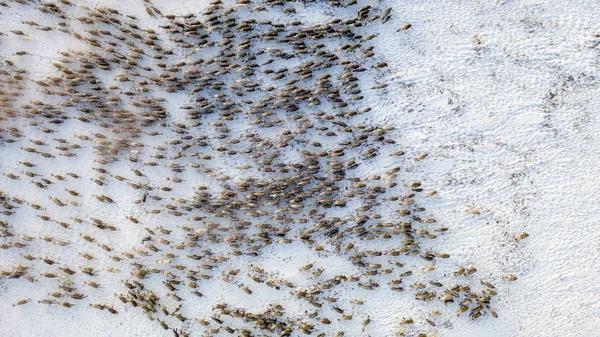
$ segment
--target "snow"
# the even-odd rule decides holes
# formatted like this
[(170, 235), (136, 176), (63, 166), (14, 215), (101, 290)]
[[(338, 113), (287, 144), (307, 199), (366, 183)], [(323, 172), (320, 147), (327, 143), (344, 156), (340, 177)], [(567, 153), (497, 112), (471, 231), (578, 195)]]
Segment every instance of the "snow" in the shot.
[[(406, 330), (440, 337), (477, 336), (596, 336), (600, 325), (600, 230), (600, 201), (599, 174), (600, 116), (594, 112), (599, 105), (599, 24), (600, 6), (594, 1), (506, 1), (382, 1), (380, 8), (393, 7), (392, 18), (387, 24), (369, 26), (378, 61), (386, 60), (390, 66), (379, 75), (365, 75), (367, 84), (389, 82), (384, 94), (365, 91), (363, 104), (374, 109), (366, 117), (366, 123), (395, 126), (390, 133), (409, 159), (426, 152), (429, 156), (423, 161), (384, 159), (357, 167), (356, 173), (365, 176), (384, 172), (400, 164), (402, 181), (422, 181), (426, 191), (438, 191), (437, 195), (417, 200), (438, 225), (449, 228), (440, 238), (423, 242), (422, 248), (450, 254), (450, 259), (437, 260), (435, 272), (420, 272), (426, 265), (418, 256), (391, 274), (372, 278), (382, 286), (373, 292), (351, 285), (334, 289), (338, 305), (354, 316), (353, 321), (338, 321), (339, 315), (326, 304), (320, 312), (333, 322), (322, 330), (330, 336), (343, 329), (347, 336), (394, 336), (404, 318), (412, 317), (416, 322)], [(188, 169), (177, 175), (163, 165), (148, 167), (124, 160), (106, 166), (107, 175), (91, 170), (99, 166), (92, 143), (74, 137), (107, 131), (72, 119), (54, 127), (56, 134), (44, 134), (25, 120), (0, 121), (0, 128), (17, 127), (26, 136), (0, 146), (0, 171), (21, 176), (19, 181), (0, 175), (0, 188), (15, 197), (44, 206), (39, 212), (23, 203), (14, 215), (2, 218), (20, 233), (37, 238), (24, 249), (0, 250), (0, 270), (8, 270), (19, 264), (30, 264), (37, 282), (0, 278), (0, 336), (173, 336), (137, 309), (121, 303), (112, 293), (125, 293), (122, 279), (130, 279), (131, 261), (114, 262), (109, 256), (136, 248), (148, 233), (143, 228), (161, 226), (174, 230), (167, 239), (181, 243), (187, 234), (176, 227), (187, 221), (164, 214), (146, 214), (147, 210), (172, 202), (166, 198), (143, 207), (131, 202), (145, 193), (109, 176), (118, 174), (137, 183), (174, 188), (176, 197), (191, 199), (197, 186), (205, 184), (210, 192), (218, 193), (221, 185), (212, 178), (199, 182), (199, 170)], [(330, 251), (316, 252), (303, 243), (267, 245), (258, 257), (239, 256), (220, 264), (212, 279), (198, 281), (202, 298), (194, 297), (186, 287), (180, 286), (187, 322), (181, 323), (172, 317), (165, 318), (168, 324), (200, 337), (205, 328), (194, 321), (194, 317), (210, 318), (217, 303), (228, 303), (257, 312), (266, 310), (269, 303), (281, 303), (291, 317), (302, 318), (317, 308), (291, 294), (291, 290), (277, 291), (248, 277), (249, 264), (259, 265), (267, 274), (302, 287), (315, 283), (310, 276), (316, 268), (323, 268), (322, 281), (338, 275), (357, 275), (364, 270)], [(30, 72), (26, 77), (36, 79), (59, 75), (51, 63), (60, 60), (60, 51), (90, 48), (86, 43), (56, 31), (42, 33), (20, 22), (31, 19), (49, 25), (56, 20), (35, 10), (35, 6), (10, 4), (11, 8), (1, 7), (0, 54)], [(415, 301), (413, 290), (389, 291), (387, 283), (409, 268), (416, 274), (405, 280), (404, 288), (415, 282), (465, 282), (478, 291), (484, 288), (479, 281), (493, 282), (497, 294), (491, 304), (500, 317), (485, 315), (474, 321), (466, 313), (457, 318), (457, 305)], [(40, 260), (25, 261), (24, 254), (50, 258), (78, 272), (70, 278), (77, 284), (91, 280), (103, 285), (98, 289), (82, 286), (77, 289), (88, 297), (69, 308), (36, 303), (58, 288), (56, 279), (43, 278), (39, 273), (58, 271)], [(142, 1), (82, 1), (90, 7), (109, 6), (140, 18), (139, 26), (158, 28), (158, 21), (147, 16)], [(58, 157), (49, 161), (19, 148), (32, 146), (57, 155), (55, 137), (82, 145), (76, 157)], [(162, 133), (156, 137), (142, 136), (141, 163), (160, 152), (153, 148), (180, 136), (169, 128), (149, 127)], [(164, 13), (198, 13), (208, 6), (209, 1), (152, 1)], [(165, 106), (172, 114), (172, 123), (187, 122), (180, 107), (188, 102), (186, 93), (156, 92), (169, 100)], [(245, 164), (222, 156), (211, 165), (218, 176), (229, 175), (233, 181), (249, 173), (234, 168)], [(322, 4), (299, 9), (298, 19), (321, 23), (336, 14)], [(25, 169), (50, 179), (52, 173), (67, 177), (43, 190), (28, 182)], [(173, 308), (177, 302), (167, 299), (162, 278), (152, 276), (143, 282)], [(153, 243), (164, 251), (135, 261), (158, 269), (157, 258), (166, 251), (183, 256), (189, 253)], [(395, 247), (394, 243), (357, 241), (358, 248), (383, 250)], [(474, 266), (479, 270), (469, 279), (456, 280), (453, 273), (460, 267)], [(115, 250), (110, 254), (79, 236), (88, 233)], [(117, 227), (117, 231), (101, 230), (90, 225), (92, 216)], [(241, 270), (233, 283), (224, 282), (216, 276), (229, 269)], [(88, 307), (88, 303), (112, 304), (119, 313), (115, 315)], [(423, 321), (433, 309), (444, 311), (434, 328)], [(57, 207), (48, 197), (78, 201), (82, 206)], [(39, 87), (28, 83), (24, 91), (26, 100), (37, 99)], [(253, 128), (239, 121), (231, 124), (232, 134), (239, 135)], [(39, 214), (68, 222), (73, 228), (64, 230), (56, 222), (39, 220)], [(80, 271), (79, 266), (93, 266), (99, 274), (91, 279)], [(105, 194), (114, 199), (114, 204), (99, 203), (92, 194)], [(283, 159), (292, 162), (301, 158), (297, 152), (283, 151)], [(44, 235), (72, 243), (67, 246), (41, 240)], [(228, 251), (222, 244), (206, 244), (219, 255)], [(66, 8), (73, 17), (83, 14), (83, 7)], [(106, 184), (100, 187), (89, 179), (106, 176)], [(373, 320), (364, 333), (360, 328), (367, 315)], [(264, 137), (275, 137), (277, 129), (263, 129)], [(29, 33), (27, 39), (8, 32), (15, 29)], [(64, 188), (78, 190), (83, 197), (71, 197)], [(18, 164), (27, 160), (40, 165), (30, 169)], [(125, 219), (127, 214), (143, 221), (139, 226)], [(247, 294), (235, 284), (249, 285), (254, 294)], [(13, 307), (14, 302), (29, 297), (33, 302)], [(34, 146), (31, 139), (43, 139), (49, 146)], [(179, 259), (173, 264), (198, 265), (195, 261)], [(97, 258), (88, 262), (78, 254), (87, 252)], [(307, 262), (315, 265), (309, 272), (298, 272)], [(530, 236), (516, 243), (514, 237), (526, 231)], [(349, 304), (352, 299), (365, 299), (364, 306)], [(184, 180), (178, 184), (165, 179), (174, 175)], [(272, 68), (297, 66), (291, 62), (276, 64)], [(519, 277), (515, 282), (502, 281), (508, 274)], [(116, 274), (104, 271), (105, 266), (121, 269)], [(140, 169), (147, 177), (136, 177), (132, 168)], [(14, 56), (17, 50), (27, 50), (32, 55)], [(0, 238), (0, 244), (20, 240), (14, 238)], [(216, 136), (214, 128), (206, 129), (208, 137)], [(81, 178), (70, 178), (66, 173), (75, 171)], [(87, 221), (81, 225), (72, 220), (76, 216)], [(397, 33), (407, 22), (413, 27)], [(72, 19), (81, 31), (88, 28)], [(164, 155), (169, 158), (177, 153), (170, 150)], [(386, 262), (388, 257), (368, 261)], [(105, 75), (108, 84), (115, 75)], [(301, 225), (290, 223), (295, 232)]]

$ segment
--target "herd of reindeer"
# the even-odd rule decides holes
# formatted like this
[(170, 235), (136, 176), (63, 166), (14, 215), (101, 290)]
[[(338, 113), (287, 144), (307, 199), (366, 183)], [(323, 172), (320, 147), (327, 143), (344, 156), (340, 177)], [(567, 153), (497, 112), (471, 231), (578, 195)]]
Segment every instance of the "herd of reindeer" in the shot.
[[(322, 0), (214, 0), (200, 11), (180, 16), (164, 13), (150, 1), (144, 1), (144, 16), (137, 17), (110, 7), (77, 5), (68, 1), (15, 0), (0, 2), (0, 16), (24, 13), (18, 27), (1, 27), (0, 38), (0, 210), (0, 284), (20, 294), (14, 310), (36, 305), (59, 311), (81, 307), (107, 317), (131, 310), (174, 336), (332, 336), (369, 335), (378, 318), (368, 310), (379, 305), (371, 294), (383, 293), (397, 301), (422, 303), (423, 308), (434, 308), (421, 317), (405, 315), (391, 327), (397, 336), (435, 336), (436, 330), (450, 315), (472, 320), (498, 316), (493, 307), (496, 285), (478, 276), (476, 265), (453, 266), (451, 256), (435, 247), (449, 229), (429, 214), (422, 204), (439, 197), (424, 181), (406, 179), (405, 169), (428, 161), (428, 155), (404, 149), (396, 127), (373, 123), (373, 103), (393, 95), (388, 62), (376, 53), (381, 29), (391, 29), (397, 34), (407, 34), (414, 28), (383, 2)], [(283, 249), (311, 252), (316, 260), (304, 261), (287, 274), (264, 262)], [(41, 40), (64, 39), (76, 46), (39, 61)], [(49, 71), (39, 75), (27, 66), (33, 59), (48, 65)], [(330, 264), (341, 259), (350, 266), (335, 274)], [(221, 301), (223, 291), (234, 292), (240, 301)], [(451, 266), (452, 276), (436, 273), (439, 266)], [(206, 316), (193, 315), (195, 308), (208, 306)], [(256, 292), (274, 294), (275, 300), (261, 298)], [(517, 276), (502, 275), (500, 281), (515, 281)], [(260, 305), (244, 306), (256, 296)], [(515, 243), (527, 237), (525, 232), (514, 238)]]

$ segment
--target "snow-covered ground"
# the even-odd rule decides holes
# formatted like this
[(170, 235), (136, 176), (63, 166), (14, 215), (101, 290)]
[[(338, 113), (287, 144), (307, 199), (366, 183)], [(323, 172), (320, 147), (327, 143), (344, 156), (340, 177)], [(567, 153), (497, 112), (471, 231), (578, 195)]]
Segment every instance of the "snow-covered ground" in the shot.
[[(400, 167), (397, 178), (404, 183), (420, 180), (425, 193), (437, 191), (436, 195), (415, 198), (428, 217), (438, 221), (426, 228), (448, 227), (436, 240), (422, 240), (422, 250), (450, 254), (449, 258), (427, 262), (417, 256), (408, 257), (403, 268), (393, 267), (393, 273), (370, 278), (381, 287), (368, 291), (348, 282), (323, 293), (338, 300), (319, 309), (289, 292), (341, 275), (359, 275), (363, 270), (342, 255), (336, 255), (326, 240), (309, 245), (295, 239), (289, 244), (275, 242), (262, 248), (258, 256), (234, 256), (205, 273), (214, 277), (197, 281), (202, 298), (193, 296), (189, 287), (177, 285), (186, 322), (156, 314), (164, 322), (193, 336), (203, 336), (213, 326), (214, 306), (219, 303), (262, 313), (273, 303), (282, 304), (287, 318), (316, 325), (314, 336), (323, 331), (328, 337), (345, 330), (345, 336), (394, 336), (401, 330), (409, 335), (445, 336), (600, 336), (600, 222), (599, 164), (600, 118), (595, 110), (600, 104), (600, 5), (593, 1), (383, 1), (372, 6), (382, 10), (392, 6), (391, 20), (362, 28), (365, 33), (378, 35), (372, 40), (376, 61), (389, 63), (380, 73), (370, 68), (361, 79), (370, 88), (375, 82), (390, 84), (383, 90), (364, 90), (360, 107), (372, 107), (360, 122), (369, 126), (394, 126), (386, 135), (406, 156), (389, 158), (385, 145), (376, 160), (366, 161), (351, 174), (366, 177)], [(61, 61), (60, 51), (91, 49), (88, 43), (56, 30), (44, 32), (21, 22), (28, 20), (56, 27), (57, 19), (35, 9), (37, 4), (19, 4), (6, 1), (7, 7), (0, 7), (0, 55), (28, 72), (14, 107), (4, 106), (1, 137), (16, 142), (0, 144), (0, 190), (24, 203), (9, 202), (15, 214), (0, 216), (14, 236), (0, 238), (0, 243), (20, 242), (28, 246), (0, 249), (0, 271), (26, 264), (35, 280), (0, 278), (0, 336), (174, 336), (172, 329), (164, 330), (137, 308), (120, 302), (114, 294), (127, 292), (122, 280), (131, 280), (132, 263), (179, 273), (163, 265), (182, 265), (191, 270), (207, 263), (184, 258), (210, 248), (217, 255), (229, 254), (227, 243), (201, 243), (202, 247), (172, 248), (188, 235), (180, 226), (192, 226), (187, 218), (168, 215), (164, 204), (183, 206), (171, 198), (193, 199), (197, 186), (204, 185), (216, 196), (225, 183), (215, 178), (229, 175), (234, 182), (249, 175), (266, 176), (252, 168), (248, 172), (238, 168), (247, 163), (219, 155), (208, 165), (216, 175), (190, 168), (178, 173), (163, 164), (174, 162), (184, 166), (199, 161), (187, 156), (178, 157), (174, 146), (164, 151), (155, 148), (182, 137), (171, 123), (190, 123), (182, 106), (190, 103), (187, 93), (156, 91), (156, 97), (164, 97), (170, 125), (165, 128), (149, 125), (137, 141), (145, 145), (114, 163), (99, 165), (95, 132), (118, 137), (97, 125), (70, 119), (59, 125), (43, 124), (57, 132), (45, 133), (29, 119), (9, 116), (8, 111), (36, 99), (56, 105), (60, 98), (43, 96), (33, 81), (60, 75), (52, 63)], [(410, 285), (421, 281), (431, 290), (430, 280), (442, 283), (437, 295), (460, 282), (479, 292), (487, 288), (481, 281), (494, 283), (496, 294), (490, 304), (499, 317), (495, 318), (488, 312), (473, 321), (466, 312), (457, 318), (458, 304), (417, 301)], [(79, 2), (92, 8), (113, 7), (123, 15), (137, 15), (139, 27), (156, 29), (158, 36), (165, 19), (148, 16), (144, 1), (97, 0)], [(57, 267), (69, 267), (78, 273), (68, 278), (86, 299), (54, 298), (75, 304), (71, 308), (37, 303), (59, 290), (57, 279), (39, 275), (47, 272), (61, 274)], [(294, 17), (306, 23), (319, 23), (356, 12), (360, 6), (333, 10), (322, 2), (311, 4), (290, 3), (298, 10)], [(209, 1), (155, 0), (151, 3), (164, 14), (198, 14), (209, 6)], [(250, 264), (261, 266), (270, 277), (295, 283), (296, 288), (279, 290), (251, 280)], [(168, 297), (162, 273), (143, 280), (171, 312), (178, 302)], [(399, 246), (397, 236), (392, 242), (379, 239), (354, 241), (357, 249), (385, 251)], [(85, 14), (86, 8), (60, 4), (74, 32), (91, 29), (75, 18)], [(165, 199), (141, 204), (132, 202), (145, 194), (144, 189), (131, 188), (127, 181), (151, 186)], [(148, 251), (141, 241), (150, 234), (143, 227), (172, 229), (170, 235), (158, 232), (152, 239), (161, 252)], [(81, 145), (74, 157), (59, 156), (57, 138)], [(283, 163), (301, 161), (294, 144), (279, 151)], [(391, 291), (387, 284), (409, 269), (414, 273), (404, 278), (404, 292)], [(234, 138), (254, 128), (235, 120), (229, 124)], [(194, 136), (217, 136), (214, 126), (187, 130)], [(281, 139), (279, 127), (260, 129), (261, 137)], [(475, 267), (478, 271), (468, 278), (453, 276), (459, 267)], [(316, 323), (306, 314), (316, 311), (332, 322), (328, 325)], [(276, 60), (270, 67), (297, 67), (297, 60)], [(231, 284), (217, 277), (227, 270), (239, 270)], [(116, 231), (94, 228), (92, 217), (116, 227)], [(114, 306), (118, 315), (88, 306), (97, 303)], [(47, 159), (21, 149), (31, 147), (56, 156)], [(365, 263), (382, 263), (387, 269), (389, 257), (367, 257)], [(237, 8), (242, 19), (258, 15), (241, 5)], [(98, 273), (93, 278), (82, 273), (80, 266), (92, 266)], [(203, 224), (226, 221), (209, 217), (192, 229), (204, 230)], [(354, 319), (343, 321), (332, 306), (341, 308)], [(30, 182), (44, 178), (53, 182), (43, 189)], [(377, 212), (394, 220), (394, 210), (381, 207)], [(330, 208), (325, 211), (344, 219), (344, 209)], [(108, 195), (115, 203), (101, 203), (93, 195)], [(277, 9), (260, 15), (278, 21)], [(303, 230), (302, 224), (290, 223), (294, 235)], [(224, 316), (220, 317), (233, 328), (243, 326)], [(10, 136), (10, 126), (20, 129), (22, 137)], [(110, 84), (118, 71), (112, 72), (101, 80)], [(317, 139), (327, 150), (333, 146), (323, 137)], [(97, 289), (82, 284), (93, 280), (102, 286)], [(87, 242), (80, 234), (92, 235), (98, 242)], [(197, 323), (194, 318), (209, 320), (209, 328)], [(324, 268), (322, 276), (311, 277), (316, 268)], [(30, 169), (20, 163), (26, 160), (38, 165)], [(158, 166), (142, 166), (142, 162), (160, 161)], [(135, 253), (136, 260), (123, 257), (122, 252)], [(308, 271), (298, 271), (309, 262), (315, 265)], [(67, 206), (59, 207), (49, 197), (57, 198)], [(44, 257), (57, 261), (53, 266), (40, 260)], [(104, 176), (104, 186), (90, 181)], [(30, 303), (14, 306), (20, 299), (31, 299)], [(126, 216), (138, 218), (142, 224), (133, 224)], [(147, 250), (149, 257), (138, 254), (133, 249)], [(80, 192), (80, 198), (68, 193), (65, 188)], [(368, 316), (372, 320), (363, 332), (362, 325)], [(139, 156), (139, 163), (127, 161), (129, 156)], [(11, 30), (23, 30), (28, 36), (15, 35)], [(98, 245), (103, 243), (114, 250), (109, 253)], [(523, 233), (530, 235), (518, 242), (514, 238)], [(430, 316), (432, 310), (442, 310), (441, 316)], [(11, 91), (13, 85), (4, 83), (2, 90)], [(159, 215), (146, 212), (152, 209), (163, 209)], [(432, 271), (421, 271), (432, 264), (438, 267)], [(364, 305), (351, 304), (354, 299), (365, 301)], [(414, 324), (400, 324), (410, 316)], [(162, 151), (168, 160), (155, 159)], [(88, 262), (80, 253), (95, 256)], [(31, 140), (42, 140), (48, 145), (37, 145)], [(252, 294), (244, 292), (241, 285), (250, 287)], [(178, 57), (188, 52), (175, 48)], [(218, 336), (231, 335), (222, 328)], [(40, 175), (27, 177), (24, 170)], [(517, 281), (503, 280), (513, 274)], [(56, 221), (70, 224), (67, 230)], [(29, 55), (14, 55), (24, 49)], [(428, 158), (415, 161), (424, 152)], [(66, 175), (74, 171), (80, 179)], [(158, 191), (162, 185), (174, 189)], [(110, 258), (120, 254), (122, 262)], [(304, 335), (296, 329), (291, 336)], [(107, 174), (92, 169), (103, 167)], [(313, 248), (325, 245), (321, 253)], [(24, 254), (38, 259), (27, 261)], [(167, 252), (181, 256), (164, 257)], [(145, 131), (158, 131), (155, 137)]]

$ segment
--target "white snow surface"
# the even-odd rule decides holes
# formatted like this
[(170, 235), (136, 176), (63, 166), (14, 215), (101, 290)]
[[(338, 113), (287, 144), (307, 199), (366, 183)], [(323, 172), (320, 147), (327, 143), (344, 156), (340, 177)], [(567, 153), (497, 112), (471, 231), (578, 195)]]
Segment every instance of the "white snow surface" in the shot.
[[(355, 315), (354, 322), (332, 320), (327, 336), (344, 329), (347, 336), (394, 336), (402, 319), (410, 316), (429, 337), (477, 337), (600, 336), (600, 164), (600, 116), (596, 111), (600, 105), (600, 5), (597, 1), (414, 1), (383, 1), (381, 7), (393, 6), (393, 17), (388, 23), (370, 28), (378, 36), (374, 44), (377, 57), (390, 63), (381, 81), (390, 83), (384, 95), (365, 95), (366, 104), (373, 106), (370, 123), (396, 126), (392, 133), (407, 155), (430, 154), (424, 161), (403, 163), (403, 179), (423, 181), (426, 190), (439, 193), (419, 203), (449, 231), (434, 242), (435, 249), (451, 255), (433, 271), (445, 280), (460, 266), (476, 266), (478, 279), (495, 283), (497, 294), (492, 305), (500, 317), (484, 316), (474, 321), (465, 315), (457, 318), (455, 304), (431, 327), (422, 321), (432, 309), (445, 310), (443, 303), (417, 303), (411, 295), (356, 289), (336, 294), (339, 304)], [(85, 288), (89, 303), (111, 303), (120, 312), (116, 315), (90, 308), (87, 302), (68, 308), (38, 304), (55, 280), (37, 276), (38, 283), (3, 278), (0, 283), (0, 336), (172, 336), (133, 307), (122, 305), (112, 293), (124, 291), (121, 273), (99, 272), (95, 280), (103, 285), (101, 289)], [(71, 183), (71, 187), (87, 194), (82, 207), (55, 207), (32, 185), (0, 175), (0, 187), (16, 197), (43, 205), (50, 216), (100, 218), (120, 229), (100, 240), (118, 251), (126, 251), (148, 234), (141, 228), (123, 220), (123, 214), (145, 219), (149, 227), (161, 224), (161, 215), (149, 217), (130, 201), (142, 193), (112, 180), (100, 191), (116, 200), (107, 206), (92, 199), (95, 186), (88, 178), (98, 176), (91, 151), (79, 151), (77, 157), (65, 158), (34, 168), (42, 176), (78, 172), (87, 181)], [(17, 218), (8, 218), (19, 226), (19, 232), (38, 238), (47, 235), (71, 242), (69, 249), (39, 239), (27, 248), (29, 255), (54, 258), (78, 271), (83, 263), (78, 251), (98, 256), (92, 265), (98, 270), (110, 266), (120, 268), (96, 245), (79, 238), (79, 228), (67, 233), (57, 225), (38, 220), (35, 210), (22, 205)], [(204, 297), (186, 308), (188, 317), (211, 316), (211, 307), (222, 301), (264, 311), (266, 303), (277, 302), (299, 315), (315, 309), (283, 292), (275, 292), (263, 284), (257, 285), (246, 277), (241, 281), (255, 292), (250, 296), (236, 286), (214, 279), (201, 281)], [(0, 37), (0, 54), (15, 61), (14, 51), (27, 50), (31, 53), (17, 64), (39, 79), (57, 72), (51, 64), (62, 50), (87, 48), (83, 42), (52, 32), (32, 32), (27, 39), (12, 35)], [(271, 245), (260, 255), (260, 266), (301, 286), (311, 281), (297, 269), (308, 262), (324, 268), (326, 277), (358, 271), (345, 258), (325, 257), (301, 244)], [(28, 29), (21, 21), (44, 19), (32, 6), (2, 8), (0, 30)], [(143, 1), (98, 0), (79, 2), (91, 7), (112, 6), (124, 14), (137, 15), (147, 27), (159, 25), (144, 10)], [(17, 163), (33, 158), (13, 144), (0, 149), (0, 171), (20, 175), (25, 168)], [(164, 13), (198, 13), (209, 4), (207, 0), (152, 1)], [(20, 250), (0, 250), (0, 270), (22, 263)], [(63, 125), (49, 139), (89, 133), (84, 123)], [(133, 180), (132, 164), (124, 160), (107, 170)], [(164, 185), (170, 170), (159, 167), (147, 178), (149, 184)], [(60, 183), (49, 185), (47, 194), (72, 201)], [(49, 137), (24, 124), (19, 127), (30, 139)], [(313, 21), (333, 14), (316, 11), (302, 18)], [(39, 273), (54, 269), (38, 260), (34, 264)], [(351, 307), (347, 301), (357, 298), (366, 299), (366, 305)], [(191, 321), (186, 330), (194, 335), (203, 328)], [(368, 313), (373, 321), (362, 333), (361, 324)], [(179, 176), (187, 183), (197, 178), (188, 171)], [(222, 268), (248, 268), (237, 260)], [(14, 302), (29, 297), (33, 302), (13, 307)], [(525, 231), (530, 236), (517, 243), (513, 238)], [(514, 283), (501, 280), (507, 274), (519, 277)], [(156, 137), (162, 141), (177, 138), (172, 134)], [(237, 174), (222, 166), (219, 174)], [(398, 27), (411, 23), (411, 29), (398, 32)], [(391, 158), (382, 171), (397, 165)], [(379, 277), (382, 285), (393, 278)], [(159, 144), (146, 143), (147, 150)], [(78, 272), (74, 279), (86, 279)], [(479, 209), (478, 215), (465, 211)]]

